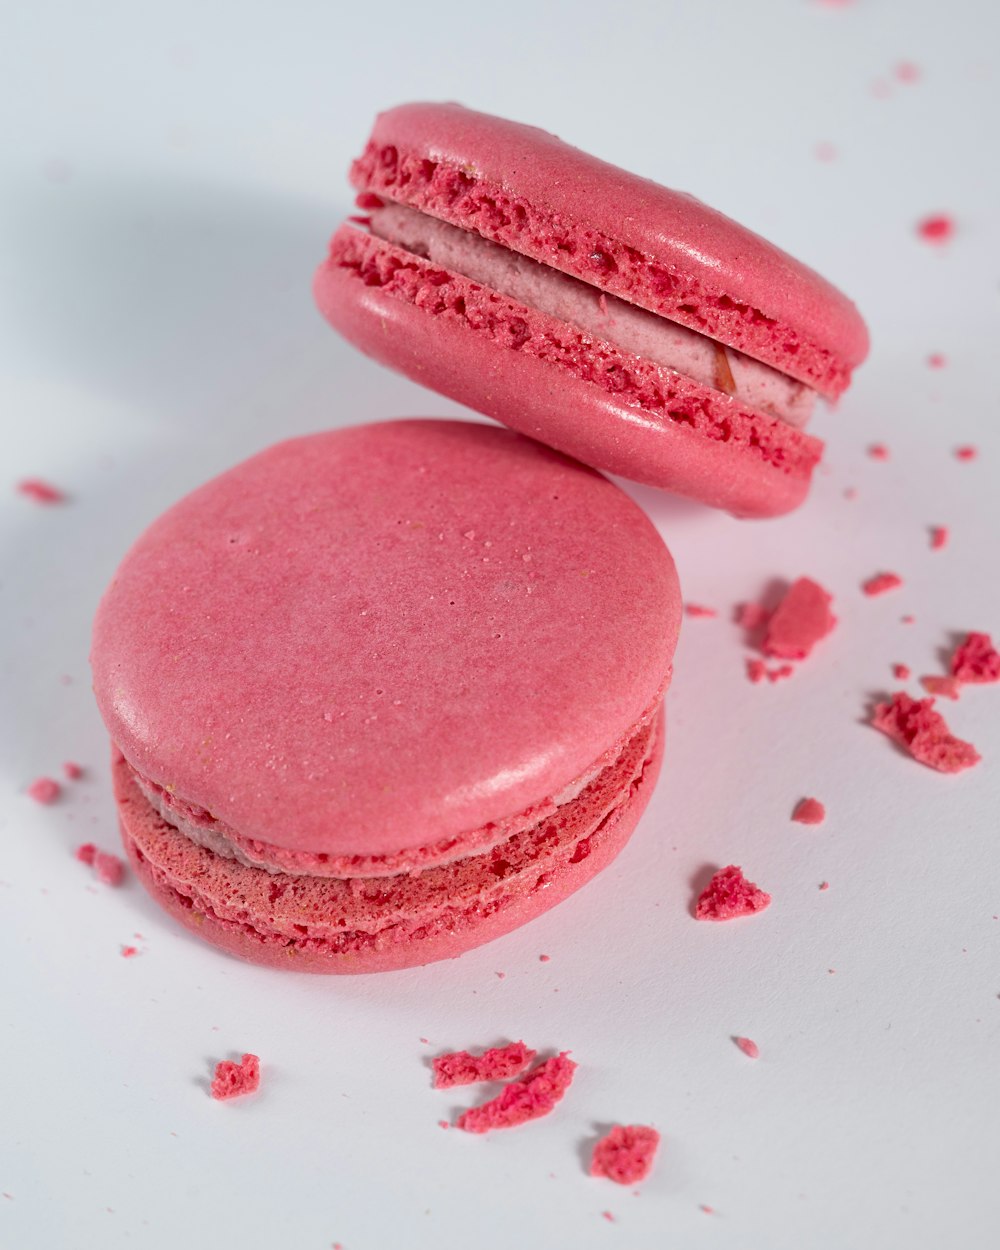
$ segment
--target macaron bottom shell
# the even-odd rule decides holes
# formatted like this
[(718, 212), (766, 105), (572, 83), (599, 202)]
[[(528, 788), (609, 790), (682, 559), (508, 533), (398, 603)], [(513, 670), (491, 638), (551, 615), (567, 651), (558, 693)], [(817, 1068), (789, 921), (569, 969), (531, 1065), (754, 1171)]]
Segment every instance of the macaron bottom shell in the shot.
[[(379, 924), (379, 907), (391, 910), (394, 891), (409, 892), (414, 879), (406, 876), (344, 883), (272, 873), (225, 859), (196, 844), (157, 815), (117, 750), (113, 764), (114, 786), (123, 843), (134, 871), (150, 895), (172, 916), (196, 936), (243, 960), (273, 968), (318, 973), (360, 973), (395, 970), (452, 958), (514, 930), (569, 896), (604, 869), (627, 843), (652, 794), (662, 761), (665, 721), (662, 707), (646, 725), (639, 724), (618, 761), (554, 816), (539, 857), (519, 843), (526, 863), (506, 876), (505, 847), (456, 866), (463, 898), (449, 897), (447, 869), (439, 869), (433, 884), (416, 882), (416, 892), (427, 915), (388, 916)], [(322, 913), (326, 900), (337, 912), (337, 889), (360, 895), (369, 913), (365, 930), (344, 928), (344, 916)], [(473, 867), (481, 880), (477, 891), (470, 878)], [(288, 925), (295, 910), (304, 923)], [(294, 900), (290, 908), (281, 901), (286, 893)]]

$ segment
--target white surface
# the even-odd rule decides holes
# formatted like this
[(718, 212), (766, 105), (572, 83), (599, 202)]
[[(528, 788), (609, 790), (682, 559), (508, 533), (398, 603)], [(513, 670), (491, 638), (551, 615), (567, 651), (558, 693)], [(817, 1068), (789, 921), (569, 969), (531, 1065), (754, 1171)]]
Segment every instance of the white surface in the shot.
[[(1000, 629), (997, 550), (998, 137), (1000, 24), (993, 3), (783, 2), (504, 5), (37, 1), (8, 8), (0, 53), (3, 246), (0, 755), (0, 1002), (0, 1245), (11, 1250), (102, 1247), (478, 1247), (778, 1250), (995, 1245), (997, 1227), (1000, 853), (997, 830), (1000, 688), (973, 689), (944, 708), (956, 731), (979, 745), (985, 763), (952, 779), (908, 761), (863, 721), (869, 695), (891, 687), (891, 662), (934, 673), (953, 630)], [(875, 353), (837, 413), (821, 414), (829, 461), (806, 508), (781, 522), (746, 524), (637, 489), (674, 550), (688, 598), (720, 608), (720, 619), (687, 621), (677, 659), (666, 774), (631, 846), (595, 884), (525, 930), (447, 965), (370, 978), (322, 980), (245, 968), (177, 932), (131, 881), (118, 892), (96, 886), (71, 849), (85, 838), (115, 847), (104, 738), (88, 691), (88, 625), (99, 594), (128, 543), (166, 504), (216, 471), (284, 434), (396, 415), (460, 411), (354, 354), (313, 313), (309, 275), (349, 203), (346, 170), (378, 108), (410, 98), (452, 98), (539, 124), (619, 163), (700, 195), (815, 265), (854, 296), (872, 325)], [(436, 1125), (469, 1098), (430, 1090), (426, 1058), (440, 1049), (521, 1037), (537, 1047), (572, 1048), (581, 1072), (557, 1114), (514, 1132), (480, 1140)], [(815, 576), (834, 592), (841, 626), (788, 683), (752, 687), (730, 609), (773, 577)], [(651, 1121), (664, 1133), (663, 1155), (640, 1195), (584, 1175), (597, 1124)], [(690, 881), (706, 864), (741, 863), (775, 898), (765, 915), (721, 927), (692, 921)], [(204, 1088), (213, 1061), (249, 1048), (263, 1057), (263, 1088), (255, 1099), (216, 1105)], [(70, 757), (88, 768), (56, 807), (36, 807), (22, 789)], [(38, 474), (71, 492), (64, 507), (43, 509), (14, 494), (15, 481)], [(947, 249), (920, 243), (913, 223), (935, 210), (954, 213), (959, 233)], [(811, 831), (788, 821), (804, 793), (828, 804), (827, 824)], [(858, 583), (881, 568), (899, 571), (905, 588), (869, 601)], [(729, 1040), (737, 1032), (758, 1041), (762, 1058), (750, 1063)], [(951, 546), (930, 552), (926, 526), (949, 524)], [(892, 77), (902, 59), (923, 71), (912, 86)], [(981, 446), (975, 464), (952, 458), (961, 441)], [(891, 446), (887, 464), (865, 457), (875, 439)], [(839, 152), (828, 164), (813, 154), (824, 140)], [(936, 373), (924, 361), (935, 350), (950, 358)]]

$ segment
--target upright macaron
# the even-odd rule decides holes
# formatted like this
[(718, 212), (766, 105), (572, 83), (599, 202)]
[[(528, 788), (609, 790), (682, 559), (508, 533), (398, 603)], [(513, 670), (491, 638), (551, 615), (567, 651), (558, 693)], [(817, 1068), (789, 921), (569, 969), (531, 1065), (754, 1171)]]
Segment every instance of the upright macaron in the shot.
[(280, 443), (200, 487), (157, 520), (128, 552), (98, 609), (91, 652), (95, 694), (115, 748), (115, 787), (124, 844), (139, 878), (166, 910), (204, 939), (256, 963), (321, 972), (361, 972), (403, 967), (452, 956), (515, 928), (582, 886), (622, 848), (645, 805), (658, 772), (663, 740), (662, 703), (679, 626), (680, 596), (672, 560), (656, 530), (632, 500), (601, 475), (530, 439), (484, 424), (412, 420), (338, 430)]
[(351, 173), (361, 214), (338, 229), (313, 284), (318, 306), (329, 322), (364, 352), (432, 388), (597, 467), (747, 516), (775, 515), (792, 509), (804, 499), (823, 444), (803, 431), (817, 396), (838, 397), (867, 353), (868, 333), (854, 305), (823, 278), (757, 235), (694, 199), (598, 160), (538, 129), (449, 104), (403, 105), (382, 114)]

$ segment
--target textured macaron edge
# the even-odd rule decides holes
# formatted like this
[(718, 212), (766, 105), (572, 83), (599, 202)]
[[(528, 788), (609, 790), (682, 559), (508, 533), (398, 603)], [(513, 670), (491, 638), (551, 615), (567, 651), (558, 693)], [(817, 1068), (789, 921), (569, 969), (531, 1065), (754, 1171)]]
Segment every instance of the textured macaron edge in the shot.
[[(190, 932), (241, 959), (271, 967), (318, 973), (363, 973), (412, 967), (455, 956), (511, 931), (565, 899), (606, 867), (626, 844), (653, 791), (662, 760), (665, 720), (659, 711), (638, 766), (589, 830), (573, 830), (546, 859), (544, 867), (530, 869), (531, 886), (515, 892), (486, 866), (494, 857), (484, 857), (483, 879), (491, 891), (488, 903), (454, 907), (446, 894), (433, 901), (424, 924), (418, 918), (351, 935), (317, 936), (319, 930), (336, 935), (338, 916), (307, 908), (299, 932), (285, 920), (278, 929), (271, 918), (241, 904), (238, 896), (218, 912), (206, 894), (206, 873), (224, 881), (248, 874), (270, 890), (295, 881), (227, 861), (194, 844), (159, 816), (142, 794), (119, 752), (114, 751), (113, 780), (122, 840), (135, 873), (152, 897)], [(179, 877), (149, 857), (150, 839), (182, 856), (186, 871)], [(380, 898), (373, 895), (373, 913), (377, 918)], [(320, 881), (320, 890), (335, 883)], [(372, 883), (355, 882), (355, 889)]]
[(352, 227), (344, 225), (334, 235), (327, 258), (315, 274), (314, 297), (323, 316), (363, 352), (517, 430), (598, 467), (747, 516), (768, 516), (790, 511), (802, 501), (823, 448), (819, 440), (663, 366), (637, 356)]
[(541, 130), (448, 104), (406, 104), (380, 114), (362, 154), (352, 165), (351, 181), (358, 190), (405, 204), (495, 241), (746, 353), (834, 398), (848, 386), (853, 368), (865, 359), (869, 344), (867, 329), (852, 302), (824, 278), (756, 234), (686, 194), (676, 192), (590, 156)]

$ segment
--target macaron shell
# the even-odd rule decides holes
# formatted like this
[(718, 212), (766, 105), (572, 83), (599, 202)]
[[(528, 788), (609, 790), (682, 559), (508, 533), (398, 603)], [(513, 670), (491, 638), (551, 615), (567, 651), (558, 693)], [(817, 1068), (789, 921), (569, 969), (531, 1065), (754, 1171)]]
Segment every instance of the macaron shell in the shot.
[[(498, 325), (508, 307), (509, 334), (476, 332), (461, 318), (441, 315), (445, 277), (464, 305), (471, 305), (483, 288), (410, 257), (414, 269), (428, 269), (427, 289), (413, 301), (369, 280), (341, 261), (343, 253), (398, 251), (345, 226), (335, 236), (329, 260), (318, 269), (314, 284), (315, 301), (325, 318), (360, 350), (429, 387), (596, 467), (704, 502), (743, 517), (767, 517), (789, 512), (804, 500), (823, 444), (775, 419), (750, 411), (726, 395), (654, 366), (646, 369), (657, 374), (649, 389), (663, 396), (672, 384), (679, 392), (676, 404), (664, 400), (655, 412), (523, 350), (522, 335), (531, 328), (552, 343), (561, 328), (553, 319), (495, 297), (489, 315)], [(619, 356), (619, 378), (643, 363), (601, 344), (603, 357)], [(667, 408), (683, 408), (703, 429), (670, 418)]]
[(687, 194), (674, 191), (588, 155), (540, 129), (473, 111), (456, 104), (416, 103), (397, 107), (378, 116), (365, 152), (351, 170), (355, 186), (413, 206), (488, 237), (733, 346), (833, 396), (845, 389), (852, 369), (868, 354), (868, 331), (852, 302), (820, 275), (759, 236)]
[[(611, 862), (628, 841), (654, 790), (662, 761), (665, 721), (661, 710), (650, 758), (622, 801), (587, 839), (588, 855), (564, 864), (543, 887), (511, 896), (501, 905), (451, 919), (448, 923), (429, 924), (421, 931), (394, 935), (356, 950), (336, 951), (318, 944), (267, 935), (267, 917), (254, 910), (261, 905), (250, 900), (241, 919), (225, 919), (198, 909), (157, 870), (139, 848), (150, 839), (175, 839), (178, 853), (194, 860), (208, 853), (190, 843), (156, 815), (119, 754), (114, 767), (114, 785), (123, 844), (136, 876), (161, 907), (193, 934), (242, 960), (287, 971), (345, 974), (390, 971), (454, 957), (516, 929), (552, 907), (589, 882)], [(289, 878), (274, 877), (276, 883)]]
[(650, 521), (624, 493), (597, 473), (518, 435), (483, 424), (405, 420), (311, 436), (273, 447), (202, 487), (155, 522), (126, 557), (97, 614), (92, 657), (95, 694), (112, 738), (138, 773), (245, 836), (294, 850), (344, 855), (393, 854), (498, 823), (563, 791), (630, 731), (664, 687), (680, 623), (680, 594), (672, 561)]

